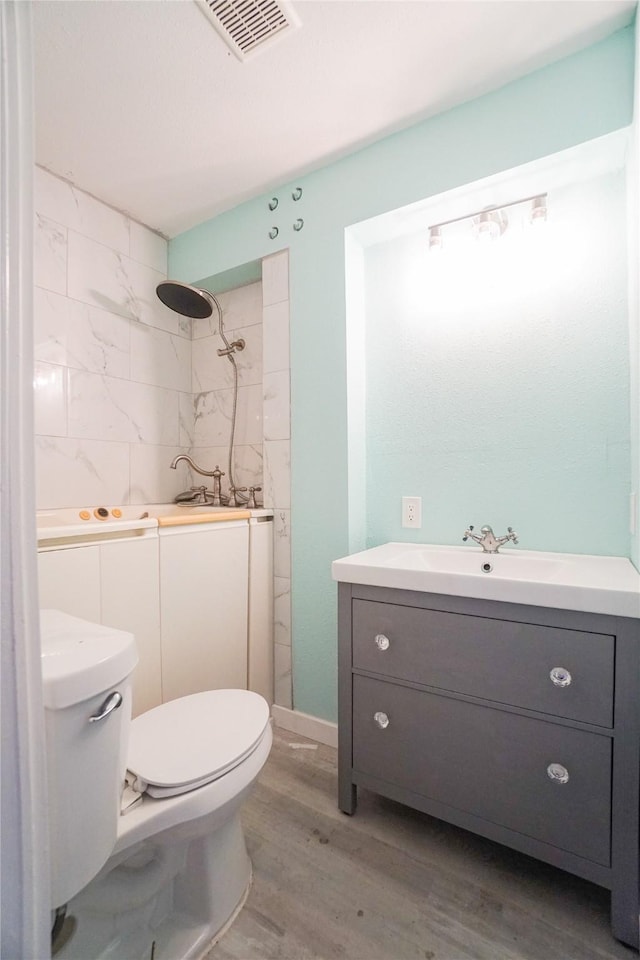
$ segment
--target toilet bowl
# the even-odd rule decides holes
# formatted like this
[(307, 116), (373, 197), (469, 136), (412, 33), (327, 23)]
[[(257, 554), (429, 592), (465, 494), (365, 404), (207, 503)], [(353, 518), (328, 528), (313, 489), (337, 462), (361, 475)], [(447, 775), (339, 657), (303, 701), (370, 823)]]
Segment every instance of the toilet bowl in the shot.
[[(270, 752), (272, 737), (268, 705), (261, 696), (246, 690), (213, 690), (168, 702), (131, 721), (127, 710), (130, 703), (130, 659), (121, 661), (119, 668), (111, 666), (109, 682), (92, 695), (99, 711), (117, 692), (123, 701), (109, 716), (89, 724), (85, 701), (70, 706), (78, 722), (77, 743), (83, 743), (114, 725), (99, 769), (110, 771), (117, 783), (117, 803), (103, 801), (104, 781), (101, 786), (97, 814), (115, 825), (108, 855), (104, 854), (105, 832), (91, 810), (75, 808), (74, 817), (83, 816), (86, 822), (80, 825), (83, 849), (67, 854), (60, 852), (55, 887), (73, 894), (66, 906), (67, 928), (55, 953), (56, 960), (97, 960), (108, 957), (120, 960), (179, 960), (201, 956), (230, 923), (243, 903), (252, 877), (239, 812)], [(124, 650), (128, 634), (99, 627), (100, 644), (90, 624), (53, 611), (59, 646), (64, 630), (89, 661), (94, 648), (101, 665), (92, 665), (95, 688), (97, 672), (105, 671), (105, 645)], [(48, 776), (57, 801), (53, 806), (52, 836), (65, 812), (65, 792), (77, 793), (85, 778), (70, 759), (63, 779)], [(73, 731), (58, 748), (55, 735), (48, 731), (62, 708), (49, 708), (53, 716), (47, 718), (50, 764), (58, 764), (61, 751), (75, 755)], [(42, 615), (43, 676), (51, 628), (51, 617)], [(101, 850), (94, 856), (90, 848), (93, 821)], [(93, 879), (78, 885), (90, 868)], [(66, 823), (64, 833), (68, 839), (73, 828)], [(129, 673), (118, 681), (114, 676), (124, 670)]]

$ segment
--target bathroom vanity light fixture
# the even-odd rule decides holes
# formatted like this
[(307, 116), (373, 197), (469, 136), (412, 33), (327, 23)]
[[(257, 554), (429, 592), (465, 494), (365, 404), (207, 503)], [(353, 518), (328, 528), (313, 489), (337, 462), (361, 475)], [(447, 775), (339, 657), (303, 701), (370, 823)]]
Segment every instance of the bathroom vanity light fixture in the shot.
[(547, 218), (547, 194), (544, 193), (509, 202), (499, 206), (487, 207), (481, 210), (429, 226), (429, 251), (433, 252), (443, 248), (443, 228), (470, 221), (474, 236), (479, 240), (496, 240), (504, 234), (510, 224), (506, 211), (510, 208), (520, 207), (526, 204), (530, 205), (528, 223), (537, 224), (545, 222)]

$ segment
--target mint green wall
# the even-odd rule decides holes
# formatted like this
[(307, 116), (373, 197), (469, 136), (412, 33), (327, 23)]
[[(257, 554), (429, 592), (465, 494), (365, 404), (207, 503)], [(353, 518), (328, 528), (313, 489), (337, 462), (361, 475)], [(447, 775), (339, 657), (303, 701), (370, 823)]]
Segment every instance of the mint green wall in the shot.
[[(466, 525), (490, 523), (497, 532), (513, 525), (524, 549), (622, 556), (629, 555), (630, 425), (625, 172), (617, 155), (618, 168), (589, 180), (552, 185), (563, 168), (567, 179), (575, 176), (576, 158), (547, 171), (549, 221), (532, 229), (528, 224), (530, 203), (506, 211), (510, 225), (499, 242), (479, 243), (473, 239), (469, 222), (442, 229), (443, 249), (434, 254), (426, 251), (427, 228), (365, 249), (367, 392), (366, 406), (367, 546), (398, 540), (434, 543), (460, 543)], [(423, 505), (422, 530), (401, 528), (401, 496), (421, 496)], [(531, 189), (510, 177), (510, 198), (531, 196)], [(477, 192), (466, 196), (469, 211), (483, 208)]]
[[(170, 244), (170, 273), (177, 279), (189, 280), (217, 273), (289, 246), (290, 254), (292, 433), (292, 612), (294, 707), (299, 710), (332, 720), (336, 718), (336, 655), (335, 586), (330, 577), (330, 561), (349, 552), (344, 228), (350, 224), (539, 158), (630, 124), (632, 112), (634, 31), (629, 27), (598, 44), (483, 97), (382, 140), (350, 156), (240, 206), (177, 237)], [(303, 187), (302, 200), (294, 203), (290, 194), (295, 186)], [(274, 214), (267, 209), (271, 195), (281, 200)], [(268, 230), (275, 225), (281, 230), (276, 241), (268, 240)], [(296, 234), (292, 225), (301, 216), (305, 227)]]
[[(628, 167), (628, 236), (629, 312), (631, 406), (631, 489), (636, 495), (636, 527), (632, 537), (631, 558), (640, 571), (640, 278), (638, 267), (640, 260), (640, 71), (636, 69), (634, 81), (635, 94), (634, 117), (631, 133), (631, 146)], [(640, 63), (640, 31), (636, 25), (635, 48), (636, 63)]]

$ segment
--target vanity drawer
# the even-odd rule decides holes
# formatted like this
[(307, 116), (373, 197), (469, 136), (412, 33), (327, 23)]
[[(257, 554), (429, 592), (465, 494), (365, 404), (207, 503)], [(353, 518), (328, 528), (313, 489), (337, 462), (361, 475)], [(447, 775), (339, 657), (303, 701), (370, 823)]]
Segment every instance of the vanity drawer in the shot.
[[(365, 677), (353, 676), (353, 770), (400, 787), (606, 866), (610, 860), (610, 802), (611, 742), (608, 737), (390, 683)], [(550, 777), (549, 767), (552, 773), (563, 778), (563, 767), (569, 772), (567, 782)]]
[(611, 727), (613, 721), (614, 638), (608, 635), (442, 612), (374, 601), (353, 600), (353, 669), (405, 680), (570, 719)]

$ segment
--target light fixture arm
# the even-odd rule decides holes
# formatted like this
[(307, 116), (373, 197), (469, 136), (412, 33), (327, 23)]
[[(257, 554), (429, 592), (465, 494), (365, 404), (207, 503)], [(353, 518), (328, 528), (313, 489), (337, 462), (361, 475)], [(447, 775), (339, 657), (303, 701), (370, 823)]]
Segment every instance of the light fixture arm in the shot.
[(476, 218), (483, 214), (502, 210), (528, 202), (540, 200), (546, 201), (547, 193), (542, 193), (501, 204), (492, 205), (472, 213), (467, 214), (444, 221), (430, 225), (429, 230), (435, 230), (456, 223)]

